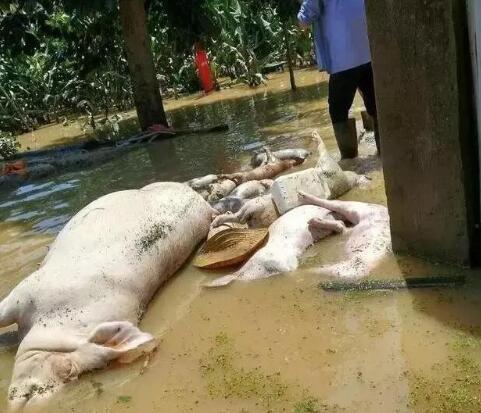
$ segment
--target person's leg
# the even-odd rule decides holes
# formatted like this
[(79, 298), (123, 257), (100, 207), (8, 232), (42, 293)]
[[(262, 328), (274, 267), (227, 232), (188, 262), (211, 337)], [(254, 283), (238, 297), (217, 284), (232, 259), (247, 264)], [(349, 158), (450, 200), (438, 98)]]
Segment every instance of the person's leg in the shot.
[(355, 128), (355, 123), (349, 122), (349, 110), (352, 105), (358, 85), (358, 76), (356, 72), (356, 68), (330, 75), (329, 86), (329, 111), (336, 139), (342, 158), (356, 158), (358, 153), (357, 142), (357, 136)]
[(378, 127), (376, 102), (372, 67), (371, 63), (359, 67), (359, 72), (358, 87), (364, 102), (364, 104), (369, 115), (372, 117), (374, 129), (377, 150), (379, 155), (381, 153), (380, 146), (380, 140)]
[(334, 124), (347, 121), (348, 120), (349, 110), (352, 105), (356, 91), (358, 87), (358, 77), (356, 72), (356, 68), (352, 69), (330, 75), (329, 82), (329, 95), (328, 99), (329, 105), (329, 111), (332, 123)]

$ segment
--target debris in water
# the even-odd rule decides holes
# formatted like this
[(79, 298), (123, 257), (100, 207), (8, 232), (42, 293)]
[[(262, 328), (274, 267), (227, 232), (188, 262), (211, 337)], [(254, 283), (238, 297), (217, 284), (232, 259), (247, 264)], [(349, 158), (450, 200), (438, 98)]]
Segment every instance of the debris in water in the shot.
[(122, 396), (118, 396), (117, 403), (129, 403), (132, 399), (132, 397), (127, 395), (120, 395)]
[(428, 276), (426, 277), (412, 277), (404, 279), (384, 280), (366, 280), (358, 282), (346, 281), (336, 281), (320, 282), (319, 287), (326, 291), (360, 291), (383, 290), (392, 290), (414, 288), (428, 288), (451, 287), (455, 287), (463, 285), (465, 282), (465, 276)]

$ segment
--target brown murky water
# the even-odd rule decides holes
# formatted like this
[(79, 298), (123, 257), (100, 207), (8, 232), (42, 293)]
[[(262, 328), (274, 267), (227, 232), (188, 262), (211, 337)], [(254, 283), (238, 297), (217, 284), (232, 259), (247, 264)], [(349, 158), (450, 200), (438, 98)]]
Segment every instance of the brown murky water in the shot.
[[(320, 278), (310, 273), (308, 268), (337, 259), (342, 238), (333, 237), (322, 241), (307, 252), (301, 269), (293, 273), (247, 284), (237, 283), (226, 289), (203, 291), (199, 286), (210, 276), (188, 265), (157, 294), (140, 327), (161, 338), (159, 349), (150, 359), (85, 375), (52, 400), (47, 412), (296, 412), (481, 412), (481, 282), (476, 273), (465, 271), (470, 278), (466, 286), (451, 290), (406, 291), (383, 293), (327, 293), (317, 288)], [(312, 147), (308, 132), (317, 127), (331, 150), (335, 149), (326, 109), (326, 79), (315, 71), (298, 72), (301, 88), (295, 95), (287, 91), (287, 76), (279, 75), (263, 90), (236, 89), (202, 99), (173, 102), (171, 114), (174, 125), (191, 126), (227, 122), (231, 128), (227, 134), (191, 137), (160, 143), (127, 155), (121, 159), (81, 173), (69, 174), (2, 194), (0, 204), (0, 296), (4, 295), (21, 279), (33, 271), (46, 252), (46, 247), (70, 216), (98, 196), (114, 190), (140, 186), (156, 180), (181, 180), (211, 172), (235, 170), (247, 162), (250, 152), (268, 142), (274, 147)], [(393, 278), (409, 275), (458, 274), (464, 271), (405, 257), (388, 256), (373, 272), (374, 277)], [(0, 331), (0, 382), (0, 411), (4, 411), (6, 394), (16, 348), (12, 328)], [(354, 189), (344, 198), (385, 204), (382, 173), (374, 168), (367, 174), (373, 179), (370, 187)], [(287, 132), (297, 134), (291, 138), (269, 140), (278, 134)], [(363, 157), (372, 153), (372, 146), (362, 145)]]

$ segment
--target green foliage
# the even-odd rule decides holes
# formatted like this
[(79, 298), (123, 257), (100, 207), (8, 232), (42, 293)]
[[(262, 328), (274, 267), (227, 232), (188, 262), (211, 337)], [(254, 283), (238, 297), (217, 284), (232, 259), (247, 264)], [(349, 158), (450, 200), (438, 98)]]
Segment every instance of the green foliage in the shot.
[[(176, 98), (179, 93), (186, 93), (198, 90), (199, 86), (197, 77), (192, 48), (192, 43), (187, 43), (181, 34), (186, 33), (186, 29), (182, 28), (177, 29), (178, 21), (175, 26), (169, 23), (170, 19), (168, 15), (160, 3), (156, 3), (151, 6), (150, 11), (149, 30), (150, 28), (152, 50), (156, 69), (160, 87), (163, 94), (168, 96), (173, 94)], [(192, 38), (193, 34), (189, 31), (188, 35)]]
[(260, 8), (257, 0), (228, 0), (224, 1), (214, 0), (207, 0), (205, 6), (207, 11), (217, 28), (217, 36), (210, 38), (210, 46), (213, 56), (212, 60), (218, 73), (222, 76), (228, 76), (232, 79), (238, 79), (252, 86), (258, 86), (264, 79), (261, 73), (264, 65), (269, 62), (281, 60), (285, 53), (283, 49), (281, 21), (278, 16), (276, 9), (272, 5), (267, 4)]
[[(61, 2), (34, 2), (25, 2), (24, 8), (12, 7), (0, 13), (0, 48), (6, 52), (0, 54), (0, 130), (27, 131), (34, 129), (38, 124), (53, 121), (61, 121), (60, 117), (70, 112), (78, 112), (78, 102), (85, 100), (93, 102), (96, 109), (107, 114), (109, 110), (115, 110), (131, 108), (133, 103), (130, 79), (123, 53), (120, 28), (116, 18), (116, 12), (105, 9), (101, 12), (86, 15), (68, 11)], [(35, 8), (25, 6), (32, 3), (36, 3)], [(12, 32), (11, 27), (20, 28)]]
[(20, 144), (17, 142), (16, 137), (10, 133), (0, 132), (0, 156), (4, 159), (8, 159), (17, 153)]
[[(15, 132), (32, 130), (42, 123), (62, 120), (64, 116), (73, 113), (83, 113), (78, 102), (89, 101), (95, 113), (103, 113), (106, 120), (110, 113), (133, 107), (132, 86), (124, 54), (117, 0), (44, 0), (0, 1), (0, 129)], [(193, 50), (194, 42), (201, 41), (208, 52), (216, 77), (226, 77), (254, 86), (264, 82), (263, 69), (267, 63), (286, 60), (286, 29), (291, 43), (299, 56), (310, 54), (311, 44), (309, 36), (297, 29), (295, 15), (298, 5), (295, 0), (268, 1), (244, 0), (147, 0), (148, 22), (156, 72), (162, 93), (172, 96), (199, 90)]]

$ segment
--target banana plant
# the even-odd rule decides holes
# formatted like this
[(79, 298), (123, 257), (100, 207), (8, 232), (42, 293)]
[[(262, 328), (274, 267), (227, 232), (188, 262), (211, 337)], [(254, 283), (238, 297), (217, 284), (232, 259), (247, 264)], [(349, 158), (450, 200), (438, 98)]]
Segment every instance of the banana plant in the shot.
[[(86, 0), (82, 2), (71, 0), (20, 0), (0, 1), (0, 129), (18, 132), (34, 129), (39, 123), (72, 115), (85, 115), (84, 110), (77, 103), (87, 100), (108, 119), (111, 113), (133, 107), (132, 82), (126, 59), (118, 10), (118, 0)], [(297, 60), (306, 61), (311, 54), (311, 40), (307, 34), (297, 30), (295, 19), (298, 4), (296, 0), (146, 0), (150, 38), (159, 88), (173, 91), (174, 96), (199, 90), (192, 49), (193, 42), (202, 39), (217, 77), (230, 77), (231, 83), (242, 82), (254, 87), (266, 81), (262, 73), (267, 64), (287, 60), (294, 86), (294, 70)], [(88, 3), (96, 4), (87, 14), (80, 10)]]

